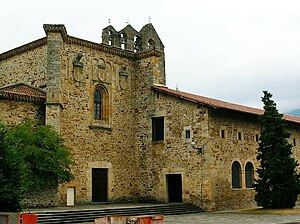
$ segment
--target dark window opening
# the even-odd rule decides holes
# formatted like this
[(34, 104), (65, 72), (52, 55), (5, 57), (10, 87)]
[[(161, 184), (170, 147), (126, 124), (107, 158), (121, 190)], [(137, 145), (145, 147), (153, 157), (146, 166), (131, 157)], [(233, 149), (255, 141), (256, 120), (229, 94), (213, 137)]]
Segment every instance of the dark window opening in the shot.
[(293, 141), (293, 145), (296, 146), (296, 139), (294, 137)]
[(242, 140), (242, 132), (238, 132), (238, 140)]
[(94, 95), (94, 118), (95, 120), (99, 120), (102, 119), (102, 96), (100, 92), (98, 91), (96, 91)]
[(240, 162), (235, 161), (232, 165), (232, 188), (241, 188), (241, 167), (239, 163)]
[(164, 140), (164, 117), (155, 117), (153, 118), (152, 119), (152, 140), (155, 141), (160, 140)]
[(258, 142), (259, 142), (259, 135), (257, 133), (255, 136), (255, 141)]
[(221, 138), (225, 138), (225, 130), (221, 130)]
[(191, 131), (190, 130), (186, 130), (185, 133), (186, 139), (190, 139), (191, 137)]
[(148, 42), (148, 48), (151, 49), (155, 49), (155, 43), (151, 38)]
[(246, 186), (246, 188), (253, 188), (254, 176), (254, 170), (253, 166), (251, 162), (248, 162), (246, 165), (245, 170)]

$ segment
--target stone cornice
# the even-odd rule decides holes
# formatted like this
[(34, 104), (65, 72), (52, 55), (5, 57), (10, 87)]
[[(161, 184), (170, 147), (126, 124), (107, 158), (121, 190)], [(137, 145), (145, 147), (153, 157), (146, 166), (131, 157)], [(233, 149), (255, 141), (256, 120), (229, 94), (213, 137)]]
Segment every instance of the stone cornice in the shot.
[(43, 27), (46, 34), (48, 35), (48, 33), (60, 33), (62, 36), (64, 41), (67, 41), (68, 37), (67, 31), (64, 25), (62, 24), (44, 24)]
[[(147, 50), (139, 52), (135, 52), (124, 50), (101, 43), (100, 44), (85, 40), (67, 35), (65, 30), (61, 27), (52, 26), (48, 26), (45, 28), (46, 32), (61, 32), (64, 40), (68, 44), (72, 44), (84, 47), (101, 51), (107, 53), (131, 59), (138, 60), (149, 57), (153, 56), (160, 57), (164, 55), (163, 52), (155, 49)], [(47, 44), (47, 36), (42, 38), (34, 41), (6, 52), (0, 54), (0, 61), (28, 51), (32, 50)]]
[(29, 43), (13, 49), (8, 51), (1, 54), (0, 55), (0, 61), (14, 56), (31, 50), (35, 49), (47, 44), (47, 38), (45, 37), (39, 39)]

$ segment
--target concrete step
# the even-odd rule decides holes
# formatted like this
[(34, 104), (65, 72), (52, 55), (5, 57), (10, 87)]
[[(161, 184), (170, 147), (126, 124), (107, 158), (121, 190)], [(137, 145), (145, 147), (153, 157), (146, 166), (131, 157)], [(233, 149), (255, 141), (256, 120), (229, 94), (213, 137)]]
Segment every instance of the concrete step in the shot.
[(192, 204), (178, 203), (173, 204), (163, 205), (139, 206), (135, 207), (119, 208), (92, 209), (75, 210), (57, 211), (51, 211), (37, 212), (34, 214), (38, 214), (38, 224), (53, 224), (74, 223), (78, 223), (93, 222), (95, 218), (107, 216), (128, 216), (151, 215), (174, 215), (183, 214), (198, 213), (203, 211), (202, 209)]

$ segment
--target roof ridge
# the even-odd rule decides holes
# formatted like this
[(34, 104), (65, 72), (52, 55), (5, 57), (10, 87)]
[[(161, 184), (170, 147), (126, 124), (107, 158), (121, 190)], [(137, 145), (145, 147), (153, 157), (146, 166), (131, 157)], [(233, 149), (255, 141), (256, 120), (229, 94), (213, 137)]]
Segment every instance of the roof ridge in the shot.
[[(181, 91), (171, 89), (165, 86), (153, 85), (152, 88), (166, 93), (172, 95), (194, 102), (200, 103), (214, 108), (221, 108), (251, 114), (260, 115), (264, 113), (263, 109), (247, 106), (242, 105), (234, 103), (224, 101), (217, 99), (212, 98), (198, 95)], [(288, 115), (289, 114), (283, 114), (283, 116), (286, 120), (297, 123), (300, 123), (300, 117)]]

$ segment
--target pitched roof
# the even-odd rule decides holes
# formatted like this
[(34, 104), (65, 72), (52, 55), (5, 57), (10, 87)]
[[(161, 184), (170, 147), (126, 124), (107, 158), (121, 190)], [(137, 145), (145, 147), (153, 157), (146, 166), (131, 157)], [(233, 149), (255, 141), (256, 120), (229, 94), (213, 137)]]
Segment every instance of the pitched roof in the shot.
[(17, 83), (19, 84), (16, 84), (0, 88), (0, 98), (4, 98), (8, 99), (21, 101), (38, 102), (42, 102), (46, 101), (46, 92), (38, 88), (22, 83)]
[[(197, 95), (184, 92), (176, 90), (170, 89), (164, 86), (154, 85), (152, 88), (155, 90), (171, 95), (190, 101), (198, 103), (214, 108), (219, 108), (231, 110), (246, 113), (257, 115), (260, 115), (264, 113), (264, 110), (256, 108), (240, 105), (223, 101), (215, 99)], [(288, 121), (294, 122), (296, 123), (300, 123), (300, 117), (293, 116), (285, 114), (283, 114), (283, 117)]]

